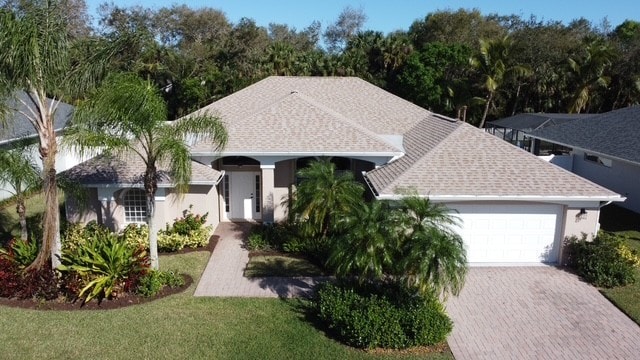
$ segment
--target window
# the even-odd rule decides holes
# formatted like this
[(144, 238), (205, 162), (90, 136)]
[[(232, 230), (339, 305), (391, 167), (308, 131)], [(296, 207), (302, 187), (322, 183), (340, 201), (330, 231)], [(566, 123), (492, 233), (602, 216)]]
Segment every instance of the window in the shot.
[(256, 175), (255, 178), (255, 212), (260, 214), (261, 210), (261, 188), (260, 175)]
[(147, 209), (147, 205), (146, 196), (144, 191), (140, 189), (130, 189), (125, 193), (123, 201), (124, 202), (125, 222), (126, 224), (133, 223), (146, 223)]
[(585, 153), (584, 157), (586, 161), (593, 162), (606, 167), (611, 167), (612, 165), (612, 160), (594, 155), (592, 154)]
[(229, 175), (225, 175), (223, 179), (223, 194), (225, 205), (225, 212), (229, 212), (230, 210), (229, 197), (229, 190), (230, 192), (229, 185)]

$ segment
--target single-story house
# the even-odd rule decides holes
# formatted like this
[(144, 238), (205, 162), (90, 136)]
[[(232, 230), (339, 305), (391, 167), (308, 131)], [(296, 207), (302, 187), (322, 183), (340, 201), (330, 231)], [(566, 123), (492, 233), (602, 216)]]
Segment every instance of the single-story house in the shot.
[(517, 146), (538, 155), (541, 153), (556, 153), (561, 152), (565, 149), (552, 143), (551, 145), (541, 147), (540, 141), (533, 140), (527, 135), (531, 132), (541, 129), (573, 121), (577, 119), (586, 118), (595, 114), (575, 114), (553, 113), (522, 113), (516, 115), (489, 122), (487, 124), (485, 131)]
[[(463, 222), (459, 231), (465, 242), (470, 263), (511, 264), (555, 263), (559, 261), (563, 238), (567, 236), (597, 232), (600, 207), (612, 201), (624, 201), (620, 195), (542, 160), (531, 154), (463, 122), (433, 113), (387, 92), (361, 79), (352, 77), (269, 77), (196, 111), (222, 117), (229, 134), (228, 144), (222, 152), (215, 152), (211, 143), (198, 142), (191, 145), (192, 158), (195, 163), (191, 189), (184, 198), (176, 197), (169, 176), (157, 193), (157, 223), (169, 222), (192, 203), (198, 212), (208, 212), (211, 224), (230, 221), (272, 222), (287, 219), (286, 200), (296, 188), (296, 171), (317, 157), (330, 157), (339, 171), (352, 171), (370, 190), (372, 198), (393, 200), (399, 198), (398, 189), (411, 189), (456, 211)], [(68, 209), (67, 215), (74, 221), (96, 220), (118, 229), (131, 222), (139, 222), (145, 206), (139, 179), (144, 167), (125, 159), (116, 161), (98, 157), (69, 170), (71, 175), (91, 190), (94, 199), (91, 210), (83, 212)]]
[[(5, 100), (10, 112), (6, 115), (4, 123), (0, 122), (0, 149), (10, 149), (18, 147), (26, 147), (25, 155), (33, 159), (36, 165), (42, 168), (42, 163), (37, 146), (38, 142), (36, 131), (24, 114), (30, 113), (30, 109), (25, 105), (31, 102), (26, 92), (20, 91), (12, 98)], [(60, 137), (69, 120), (70, 120), (73, 112), (73, 106), (63, 102), (60, 102), (54, 116), (54, 132)], [(59, 148), (56, 157), (56, 171), (59, 172), (66, 170), (84, 161), (79, 155), (67, 149)], [(0, 200), (12, 196), (13, 190), (9, 185), (0, 183)], [(51, 104), (52, 99), (47, 99), (47, 107)]]
[(574, 173), (623, 195), (627, 200), (619, 205), (640, 214), (640, 106), (633, 106), (592, 116), (567, 123), (531, 132), (529, 136), (544, 142), (556, 144), (571, 149), (568, 155), (560, 157), (554, 157), (551, 161)]

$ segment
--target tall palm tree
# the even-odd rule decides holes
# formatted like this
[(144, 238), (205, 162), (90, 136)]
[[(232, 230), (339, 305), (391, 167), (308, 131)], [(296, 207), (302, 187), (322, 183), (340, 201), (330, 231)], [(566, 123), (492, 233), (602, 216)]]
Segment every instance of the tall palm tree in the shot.
[(69, 129), (65, 135), (65, 141), (81, 153), (103, 151), (117, 155), (127, 153), (132, 153), (141, 158), (145, 164), (143, 182), (147, 200), (147, 218), (149, 229), (150, 256), (153, 268), (158, 268), (157, 243), (157, 233), (154, 222), (155, 206), (155, 196), (158, 186), (158, 167), (165, 164), (169, 167), (172, 180), (179, 193), (186, 191), (191, 175), (191, 156), (186, 140), (199, 140), (210, 141), (216, 149), (223, 149), (227, 140), (227, 134), (222, 121), (218, 118), (206, 115), (185, 117), (172, 123), (167, 123), (167, 108), (158, 89), (149, 82), (130, 74), (119, 74), (108, 79), (89, 100), (79, 106), (76, 110)]
[(513, 41), (508, 37), (490, 40), (480, 39), (480, 52), (472, 56), (470, 60), (471, 66), (477, 70), (482, 76), (482, 87), (486, 93), (484, 101), (485, 106), (479, 127), (483, 129), (490, 107), (495, 99), (495, 95), (503, 85), (505, 79), (509, 76), (527, 76), (531, 73), (530, 69), (524, 66), (516, 64), (512, 64), (510, 53), (513, 46)]
[(363, 200), (364, 187), (355, 181), (352, 172), (338, 173), (334, 164), (325, 158), (320, 160), (311, 162), (308, 167), (299, 170), (298, 176), (303, 179), (297, 188), (291, 206), (291, 211), (302, 223), (307, 236), (318, 239), (325, 239), (331, 231), (336, 229), (338, 217), (348, 213)]
[(455, 216), (451, 215), (445, 206), (433, 203), (427, 198), (423, 198), (414, 194), (406, 196), (402, 200), (400, 210), (401, 223), (404, 230), (402, 244), (402, 255), (395, 273), (401, 276), (411, 285), (417, 286), (423, 292), (433, 291), (437, 294), (446, 296), (449, 292), (457, 296), (462, 288), (467, 270), (466, 253), (462, 239), (452, 228), (457, 225), (458, 220)]
[[(35, 260), (27, 269), (42, 268), (50, 259), (54, 268), (59, 265), (58, 257), (50, 254), (60, 254), (58, 197), (55, 164), (55, 157), (58, 151), (58, 146), (54, 126), (54, 117), (63, 96), (73, 97), (90, 89), (104, 74), (106, 64), (114, 52), (112, 48), (96, 49), (85, 61), (71, 61), (72, 44), (69, 39), (62, 1), (50, 0), (34, 0), (22, 9), (0, 9), (0, 81), (0, 121), (10, 112), (6, 105), (11, 103), (5, 99), (14, 98), (28, 110), (19, 112), (33, 127), (37, 134), (39, 154), (43, 164), (42, 175), (45, 206), (43, 221), (43, 232), (42, 245)], [(19, 91), (25, 91), (28, 95), (27, 99), (15, 98)], [(47, 96), (53, 99), (48, 101)]]
[(19, 148), (8, 150), (0, 150), (0, 157), (0, 182), (10, 186), (14, 190), (9, 192), (13, 195), (16, 202), (16, 210), (21, 228), (21, 239), (26, 242), (28, 238), (28, 232), (26, 220), (26, 198), (30, 191), (41, 187), (40, 171), (36, 164), (29, 156), (24, 154), (24, 149)]
[(587, 108), (589, 101), (592, 97), (594, 91), (599, 87), (604, 88), (608, 87), (611, 79), (605, 73), (612, 63), (615, 55), (613, 49), (608, 45), (602, 41), (594, 41), (587, 44), (584, 49), (584, 57), (568, 58), (569, 75), (576, 84), (576, 88), (571, 98), (568, 110), (571, 113), (579, 113)]

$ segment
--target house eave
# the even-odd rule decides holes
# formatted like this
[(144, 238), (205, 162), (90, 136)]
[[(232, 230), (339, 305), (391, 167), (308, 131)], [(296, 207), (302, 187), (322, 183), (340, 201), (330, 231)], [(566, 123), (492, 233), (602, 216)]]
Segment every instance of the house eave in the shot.
[[(627, 199), (619, 195), (601, 196), (558, 196), (514, 195), (419, 195), (419, 197), (428, 198), (433, 201), (440, 202), (465, 201), (516, 201), (539, 202), (592, 202), (596, 201), (603, 202), (621, 202)], [(382, 200), (402, 200), (407, 195), (397, 194), (378, 194), (375, 199)]]
[(603, 157), (630, 164), (637, 166), (640, 166), (640, 162), (633, 161), (628, 159), (621, 158), (613, 155), (600, 152), (595, 150), (584, 148), (579, 146), (573, 145), (566, 143), (537, 136), (526, 134), (526, 136), (540, 140), (552, 143), (577, 150), (589, 153), (594, 155)]
[(355, 152), (333, 151), (311, 151), (307, 152), (293, 151), (288, 152), (286, 151), (261, 152), (249, 151), (214, 152), (208, 151), (195, 151), (190, 153), (193, 156), (212, 156), (219, 158), (230, 156), (246, 156), (251, 157), (266, 156), (273, 157), (277, 156), (290, 157), (328, 156), (353, 157), (388, 157), (396, 159), (401, 157), (405, 154), (402, 152)]

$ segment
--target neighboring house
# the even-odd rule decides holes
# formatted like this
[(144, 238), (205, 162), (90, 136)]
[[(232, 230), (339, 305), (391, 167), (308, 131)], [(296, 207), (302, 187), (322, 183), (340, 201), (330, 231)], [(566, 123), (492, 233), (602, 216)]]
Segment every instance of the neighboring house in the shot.
[[(38, 166), (42, 169), (42, 164), (38, 149), (38, 143), (37, 134), (31, 123), (22, 113), (29, 113), (31, 110), (22, 103), (30, 103), (28, 96), (25, 92), (19, 92), (14, 100), (8, 100), (8, 105), (10, 112), (6, 117), (5, 123), (0, 123), (0, 149), (8, 149), (26, 146), (25, 155), (31, 157)], [(80, 163), (84, 160), (74, 152), (59, 148), (56, 158), (56, 170), (60, 172), (70, 168)], [(65, 103), (60, 103), (54, 117), (54, 129), (59, 138), (63, 128), (71, 118), (73, 110), (73, 106)], [(7, 185), (0, 183), (0, 200), (12, 196), (13, 189)], [(50, 106), (51, 99), (47, 99), (47, 106)]]
[(488, 122), (485, 131), (517, 146), (531, 152), (537, 152), (536, 155), (541, 151), (544, 153), (558, 153), (564, 151), (564, 148), (552, 145), (541, 148), (539, 141), (532, 144), (532, 139), (527, 134), (533, 131), (565, 123), (578, 119), (587, 118), (595, 114), (574, 114), (552, 113), (522, 113), (510, 117)]
[[(209, 212), (210, 224), (229, 221), (279, 221), (287, 218), (286, 201), (295, 189), (297, 171), (317, 157), (330, 157), (340, 171), (353, 171), (359, 180), (367, 184), (373, 197), (380, 199), (399, 199), (399, 189), (412, 189), (457, 211), (463, 222), (459, 230), (465, 242), (470, 263), (528, 264), (559, 261), (562, 241), (566, 236), (597, 232), (600, 206), (609, 202), (624, 200), (620, 195), (555, 166), (463, 122), (430, 112), (358, 78), (306, 77), (270, 77), (217, 101), (197, 112), (220, 115), (229, 133), (229, 141), (222, 153), (215, 152), (211, 143), (195, 143), (190, 147), (195, 163), (192, 189), (184, 198), (176, 197), (169, 178), (157, 195), (157, 221), (162, 224), (171, 220), (192, 203), (200, 213)], [(70, 170), (69, 175), (91, 189), (94, 199), (90, 210), (84, 212), (68, 209), (70, 220), (83, 221), (93, 219), (119, 229), (131, 222), (138, 222), (145, 205), (140, 192), (142, 186), (139, 179), (145, 168), (130, 161), (95, 158)]]
[(581, 119), (568, 123), (532, 132), (528, 135), (542, 141), (560, 145), (571, 149), (570, 154), (562, 157), (554, 157), (551, 161), (572, 172), (625, 196), (627, 200), (619, 205), (640, 214), (640, 106), (633, 106)]

